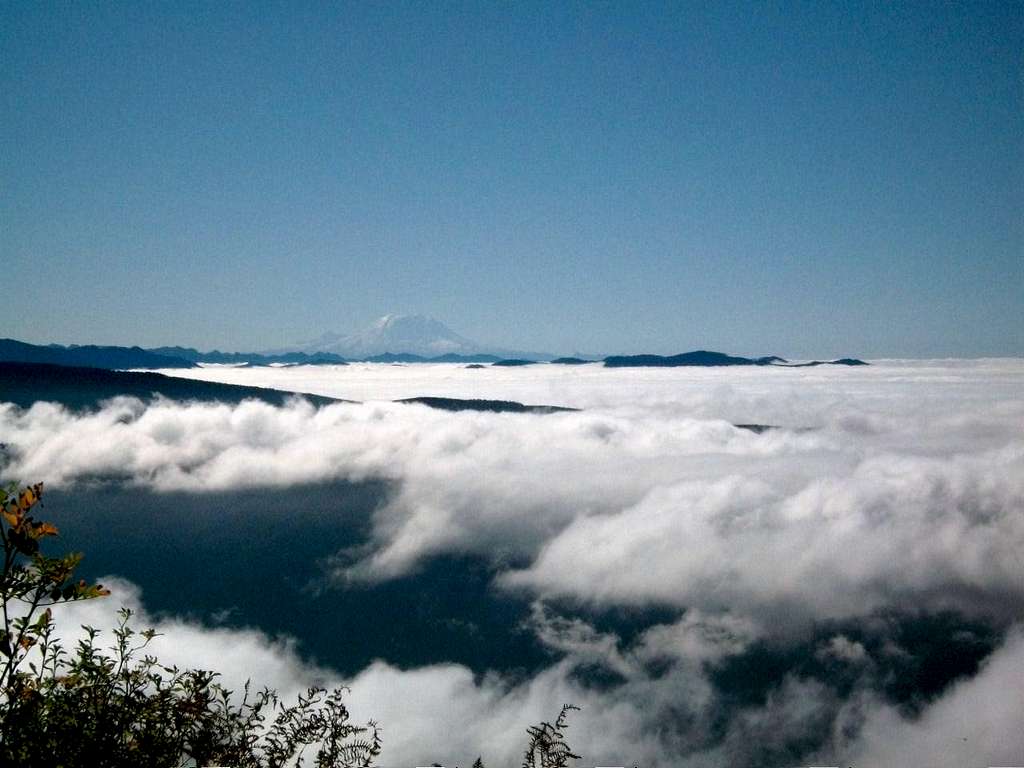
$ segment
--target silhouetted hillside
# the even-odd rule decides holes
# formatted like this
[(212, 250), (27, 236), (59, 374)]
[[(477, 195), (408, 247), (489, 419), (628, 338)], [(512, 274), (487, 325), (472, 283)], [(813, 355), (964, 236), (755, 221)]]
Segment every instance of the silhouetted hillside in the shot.
[(671, 356), (666, 356), (647, 354), (623, 356), (611, 356), (604, 359), (605, 367), (663, 367), (704, 366), (709, 367), (732, 366), (769, 365), (782, 358), (768, 357), (755, 359), (732, 356), (717, 352), (700, 350)]
[(22, 407), (29, 407), (38, 400), (56, 402), (75, 410), (97, 407), (100, 402), (121, 395), (133, 396), (147, 401), (159, 396), (177, 400), (190, 401), (238, 403), (247, 399), (257, 399), (276, 406), (282, 405), (291, 397), (300, 396), (318, 406), (344, 401), (316, 395), (300, 394), (265, 388), (233, 385), (174, 377), (148, 372), (111, 371), (99, 368), (75, 367), (46, 364), (0, 362), (0, 402), (10, 402)]
[(555, 406), (539, 405), (526, 405), (513, 401), (477, 399), (464, 399), (437, 397), (416, 397), (395, 401), (401, 403), (413, 403), (426, 405), (433, 408), (450, 411), (463, 411), (467, 410), (506, 413), (549, 413), (575, 411), (580, 409)]
[(831, 361), (814, 361), (803, 363), (790, 363), (783, 358), (776, 356), (769, 356), (754, 358), (736, 357), (717, 352), (700, 350), (671, 356), (653, 355), (649, 354), (605, 357), (604, 361), (605, 367), (687, 367), (758, 366), (796, 367), (811, 367), (821, 365), (868, 365), (868, 363), (857, 359), (847, 358)]
[(155, 353), (136, 347), (101, 346), (87, 345), (83, 346), (35, 345), (10, 339), (1, 339), (0, 344), (0, 362), (34, 363), (107, 369), (150, 368), (188, 368), (195, 367), (193, 362), (180, 357)]
[(488, 354), (461, 354), (450, 353), (428, 359), (429, 362), (448, 363), (492, 363), (497, 362), (501, 359), (497, 356)]
[(790, 367), (794, 368), (807, 367), (814, 367), (824, 365), (864, 366), (870, 364), (862, 360), (851, 358), (842, 358), (837, 360), (827, 361), (812, 361), (801, 363), (790, 363), (786, 362), (778, 364), (781, 367)]
[[(256, 399), (279, 407), (292, 397), (301, 397), (318, 406), (351, 401), (303, 393), (296, 393), (266, 388), (234, 385), (175, 377), (152, 372), (113, 371), (104, 369), (28, 363), (0, 363), (0, 403), (7, 402), (26, 408), (39, 401), (55, 402), (75, 410), (95, 408), (103, 401), (118, 396), (132, 396), (148, 401), (160, 396), (180, 401), (221, 402), (234, 404), (249, 399)], [(402, 403), (417, 403), (445, 411), (480, 411), (506, 413), (549, 413), (577, 410), (572, 408), (542, 405), (526, 405), (512, 401), (431, 397), (417, 397), (396, 401)]]
[(392, 353), (388, 352), (363, 358), (358, 361), (362, 362), (381, 363), (385, 364), (404, 363), (423, 363), (428, 362), (428, 358), (423, 356), (411, 353)]
[(451, 353), (430, 357), (409, 353), (392, 353), (388, 352), (363, 358), (361, 362), (382, 363), (493, 363), (501, 360), (497, 356), (485, 354), (461, 354)]
[(233, 364), (247, 364), (261, 366), (276, 364), (299, 365), (343, 365), (348, 362), (341, 356), (325, 352), (319, 352), (308, 354), (304, 352), (289, 352), (278, 354), (265, 354), (236, 352), (230, 353), (214, 350), (210, 352), (201, 352), (193, 348), (173, 346), (154, 348), (147, 351), (157, 354), (178, 357), (194, 363)]

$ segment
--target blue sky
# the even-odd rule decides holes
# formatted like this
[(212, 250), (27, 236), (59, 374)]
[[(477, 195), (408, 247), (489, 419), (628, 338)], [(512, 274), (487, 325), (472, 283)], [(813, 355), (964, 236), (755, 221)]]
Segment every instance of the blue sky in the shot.
[(680, 351), (701, 347), (737, 353), (877, 356), (1024, 355), (1024, 6), (1020, 3), (772, 3), (642, 4), (352, 3), (61, 4), (5, 2), (0, 7), (0, 255), (6, 291), (0, 307), (0, 335), (38, 342), (185, 344), (206, 348), (261, 349), (358, 327), (387, 312), (425, 313), (482, 342), (557, 352)]

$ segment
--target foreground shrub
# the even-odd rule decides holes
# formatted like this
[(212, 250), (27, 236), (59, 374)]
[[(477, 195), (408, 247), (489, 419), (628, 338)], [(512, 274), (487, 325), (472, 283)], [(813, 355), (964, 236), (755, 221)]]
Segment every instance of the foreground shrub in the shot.
[(145, 650), (155, 636), (151, 629), (138, 634), (130, 625), (131, 611), (122, 608), (112, 647), (104, 650), (97, 645), (98, 629), (83, 626), (85, 636), (69, 654), (55, 637), (52, 605), (109, 595), (108, 589), (71, 579), (82, 556), (73, 553), (56, 559), (42, 554), (39, 541), (58, 533), (54, 525), (36, 520), (32, 513), (43, 495), (41, 483), (15, 495), (13, 487), (0, 491), (3, 521), (0, 530), (4, 553), (0, 584), (5, 619), (0, 634), (0, 766), (114, 766), (156, 768), (197, 765), (229, 765), (238, 768), (274, 768), (285, 765), (303, 765), (308, 756), (317, 768), (344, 768), (370, 765), (381, 749), (379, 728), (373, 723), (354, 725), (343, 702), (344, 690), (310, 689), (293, 704), (285, 705), (273, 690), (243, 691), (239, 699), (218, 683), (214, 672), (164, 666)]
[[(58, 533), (54, 525), (36, 520), (32, 513), (42, 498), (42, 483), (15, 494), (15, 487), (0, 489), (0, 538), (4, 547), (0, 582), (3, 612), (0, 647), (0, 766), (87, 768), (179, 768), (212, 765), (253, 768), (312, 765), (321, 768), (364, 768), (372, 765), (382, 748), (380, 728), (372, 721), (364, 725), (353, 724), (343, 700), (346, 689), (310, 688), (293, 703), (285, 704), (272, 689), (251, 690), (248, 683), (238, 696), (222, 686), (215, 672), (164, 666), (146, 650), (156, 634), (151, 630), (137, 632), (131, 625), (132, 611), (122, 607), (112, 646), (104, 649), (96, 642), (100, 631), (88, 625), (73, 651), (67, 651), (56, 637), (52, 605), (109, 595), (108, 589), (71, 578), (82, 556), (47, 557), (40, 550), (40, 541)], [(566, 716), (574, 707), (566, 705), (554, 724), (544, 722), (526, 729), (530, 739), (523, 768), (565, 768), (576, 757), (565, 742)]]

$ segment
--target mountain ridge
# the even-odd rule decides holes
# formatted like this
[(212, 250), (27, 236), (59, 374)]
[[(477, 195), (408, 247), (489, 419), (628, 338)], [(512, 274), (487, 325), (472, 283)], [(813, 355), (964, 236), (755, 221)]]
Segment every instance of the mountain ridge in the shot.
[(35, 345), (11, 339), (0, 339), (0, 361), (10, 362), (48, 364), (103, 369), (128, 368), (194, 368), (196, 364), (183, 358), (155, 353), (136, 346), (130, 347), (85, 345)]
[(722, 353), (705, 350), (697, 350), (690, 352), (667, 356), (648, 354), (609, 356), (603, 359), (604, 366), (611, 368), (636, 367), (716, 367), (739, 366), (765, 366), (791, 368), (813, 367), (823, 365), (865, 366), (870, 364), (855, 358), (843, 358), (827, 361), (810, 361), (793, 364), (784, 358), (775, 355), (752, 358), (733, 356)]
[[(91, 367), (74, 367), (43, 363), (0, 362), (0, 403), (10, 403), (21, 408), (29, 408), (37, 402), (55, 402), (73, 411), (91, 410), (118, 396), (134, 397), (149, 403), (160, 397), (180, 402), (212, 402), (237, 404), (247, 400), (258, 400), (279, 408), (298, 397), (318, 407), (342, 403), (357, 405), (357, 401), (278, 389), (207, 381), (148, 371), (120, 371)], [(515, 401), (427, 396), (394, 400), (397, 404), (420, 405), (439, 410), (508, 413), (550, 414), (578, 410), (563, 406), (523, 404)]]
[(297, 351), (309, 354), (322, 352), (340, 355), (350, 360), (368, 360), (385, 355), (406, 355), (422, 357), (430, 361), (443, 362), (437, 359), (452, 356), (463, 358), (486, 356), (497, 360), (514, 358), (551, 359), (553, 355), (504, 348), (480, 343), (455, 332), (439, 320), (423, 315), (388, 314), (379, 318), (365, 328), (349, 334), (326, 332), (318, 338), (292, 347), (272, 350), (267, 353), (279, 353)]
[(148, 349), (148, 351), (157, 354), (180, 358), (195, 363), (207, 363), (229, 365), (271, 365), (275, 364), (296, 365), (344, 365), (348, 362), (341, 356), (324, 352), (310, 353), (300, 352), (285, 352), (277, 354), (270, 354), (235, 352), (223, 352), (216, 350), (204, 353), (194, 348), (177, 346), (165, 346)]
[(541, 362), (569, 365), (600, 363), (609, 368), (638, 367), (695, 367), (766, 366), (798, 368), (826, 365), (861, 366), (869, 364), (857, 358), (792, 362), (775, 355), (752, 358), (742, 357), (705, 350), (699, 350), (667, 356), (651, 354), (615, 355), (591, 361), (580, 358), (556, 358), (518, 355), (506, 356), (480, 352), (455, 353), (451, 352), (429, 356), (407, 351), (381, 353), (352, 358), (325, 351), (298, 351), (267, 353), (222, 352), (218, 350), (203, 353), (191, 347), (167, 346), (153, 348), (82, 345), (35, 345), (10, 339), (0, 339), (0, 362), (36, 363), (115, 370), (122, 369), (159, 369), (192, 368), (202, 364), (263, 366), (270, 365), (344, 365), (350, 362), (405, 364), (429, 363), (486, 364), (501, 367), (525, 366)]

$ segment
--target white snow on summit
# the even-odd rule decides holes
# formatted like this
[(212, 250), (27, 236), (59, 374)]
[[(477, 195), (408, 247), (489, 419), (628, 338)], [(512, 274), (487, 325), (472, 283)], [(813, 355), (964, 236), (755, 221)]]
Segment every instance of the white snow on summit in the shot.
[(430, 357), (451, 353), (460, 354), (473, 354), (485, 351), (481, 345), (454, 332), (438, 320), (420, 315), (405, 315), (389, 314), (380, 318), (364, 329), (351, 334), (326, 333), (318, 339), (301, 346), (300, 350), (308, 353), (326, 352), (337, 354), (347, 358), (358, 358), (387, 353), (409, 353)]

